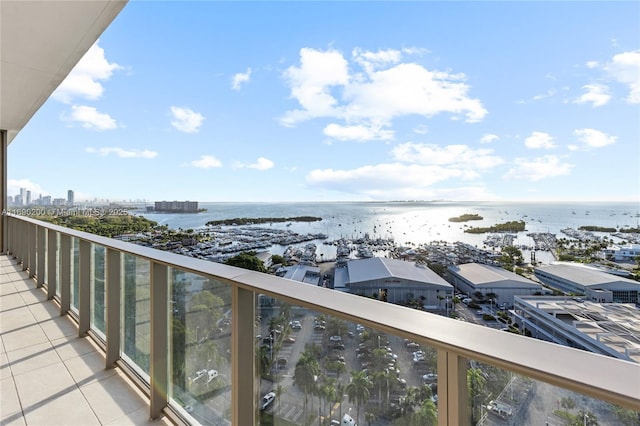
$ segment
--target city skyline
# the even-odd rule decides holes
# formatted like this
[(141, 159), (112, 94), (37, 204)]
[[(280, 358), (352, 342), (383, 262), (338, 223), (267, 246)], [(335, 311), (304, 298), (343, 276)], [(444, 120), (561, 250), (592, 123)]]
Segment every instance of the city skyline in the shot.
[[(77, 202), (95, 199), (127, 200), (270, 201), (462, 200), (469, 201), (639, 201), (640, 79), (640, 6), (636, 3), (506, 3), (222, 2), (130, 2), (70, 75), (9, 146), (9, 196), (17, 195), (21, 187), (42, 195), (64, 194), (72, 180)], [(33, 167), (35, 157), (48, 158), (45, 166)]]

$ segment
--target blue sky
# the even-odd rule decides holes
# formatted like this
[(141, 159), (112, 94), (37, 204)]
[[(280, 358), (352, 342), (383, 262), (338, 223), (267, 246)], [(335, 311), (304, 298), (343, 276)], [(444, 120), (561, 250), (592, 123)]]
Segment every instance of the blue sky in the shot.
[(75, 189), (77, 199), (238, 201), (445, 200), (517, 200), (636, 201), (640, 196), (640, 2), (153, 2), (131, 1), (69, 76), (9, 146), (9, 196), (26, 186), (36, 199), (39, 194), (65, 198), (67, 189)]

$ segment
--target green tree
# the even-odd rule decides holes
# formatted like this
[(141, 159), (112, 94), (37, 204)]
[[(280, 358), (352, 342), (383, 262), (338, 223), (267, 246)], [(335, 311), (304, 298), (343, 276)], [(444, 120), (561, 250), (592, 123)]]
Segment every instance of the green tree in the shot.
[(481, 369), (479, 368), (469, 368), (467, 371), (467, 383), (471, 406), (472, 423), (476, 424), (479, 418), (480, 410), (479, 398), (483, 392), (486, 384), (486, 380)]
[(365, 372), (361, 371), (351, 371), (351, 381), (345, 388), (348, 399), (351, 403), (355, 402), (357, 406), (357, 411), (356, 418), (359, 422), (360, 407), (368, 401), (370, 396), (371, 382)]
[(303, 390), (305, 396), (304, 403), (304, 416), (306, 419), (307, 411), (308, 397), (311, 392), (312, 394), (316, 386), (316, 382), (320, 369), (319, 364), (315, 356), (308, 351), (304, 351), (301, 355), (295, 367), (293, 379), (296, 386)]
[(252, 270), (260, 272), (267, 272), (263, 262), (256, 257), (256, 253), (251, 251), (252, 252), (244, 252), (230, 258), (223, 262), (228, 265), (239, 267), (245, 269)]
[(437, 408), (434, 402), (430, 399), (427, 399), (422, 402), (418, 411), (415, 411), (411, 417), (411, 424), (417, 426), (437, 426)]

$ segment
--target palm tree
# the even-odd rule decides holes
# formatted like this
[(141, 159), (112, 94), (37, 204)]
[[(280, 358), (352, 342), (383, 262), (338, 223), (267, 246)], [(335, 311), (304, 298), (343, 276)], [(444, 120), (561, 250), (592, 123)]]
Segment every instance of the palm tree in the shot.
[(342, 402), (344, 398), (345, 387), (342, 383), (338, 382), (335, 386), (335, 392), (334, 399), (331, 401), (339, 403), (339, 417), (341, 420), (342, 416)]
[(434, 403), (431, 399), (425, 399), (421, 405), (419, 410), (414, 413), (413, 412), (411, 424), (415, 424), (417, 426), (437, 426), (437, 409)]
[(470, 399), (469, 399), (472, 405), (472, 422), (474, 425), (477, 421), (477, 417), (479, 405), (477, 402), (478, 398), (483, 391), (486, 384), (486, 379), (483, 374), (481, 368), (469, 368), (467, 371), (467, 383)]
[(305, 350), (301, 355), (299, 360), (296, 365), (293, 378), (294, 380), (294, 384), (302, 389), (305, 395), (304, 406), (304, 414), (306, 419), (306, 412), (308, 401), (308, 395), (313, 392), (316, 384), (316, 380), (320, 369), (318, 361), (312, 354)]
[(274, 391), (276, 396), (276, 414), (279, 418), (279, 410), (281, 402), (280, 403), (281, 397), (286, 391), (284, 387), (282, 385), (278, 384), (275, 389)]
[(357, 413), (356, 418), (359, 422), (359, 414), (361, 405), (365, 404), (369, 400), (370, 394), (371, 382), (365, 372), (361, 371), (351, 371), (351, 380), (345, 389), (348, 396), (348, 400), (352, 403), (355, 402), (357, 406)]

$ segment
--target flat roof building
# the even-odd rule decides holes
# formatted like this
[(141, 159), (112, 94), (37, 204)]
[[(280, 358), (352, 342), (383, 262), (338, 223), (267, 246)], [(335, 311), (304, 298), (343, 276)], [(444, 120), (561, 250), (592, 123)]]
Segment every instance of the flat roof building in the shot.
[(535, 275), (541, 282), (562, 292), (583, 295), (590, 300), (600, 302), (633, 303), (638, 304), (640, 300), (640, 282), (573, 264), (554, 264), (535, 268)]
[(505, 303), (508, 307), (512, 307), (514, 303), (514, 296), (521, 295), (529, 295), (542, 294), (544, 288), (540, 284), (514, 273), (499, 267), (475, 263), (468, 263), (466, 264), (449, 266), (448, 270), (453, 280), (455, 287), (460, 291), (466, 293), (471, 296), (476, 292), (480, 292), (485, 296), (491, 293), (495, 294), (496, 304), (500, 305)]
[(578, 298), (562, 297), (538, 297), (516, 296), (514, 309), (516, 321), (521, 329), (526, 330), (532, 337), (617, 358), (636, 362), (640, 362), (640, 310), (631, 304), (606, 303), (608, 304), (596, 303)]
[(366, 259), (348, 261), (346, 266), (347, 274), (345, 285), (351, 293), (370, 296), (385, 294), (388, 302), (401, 304), (415, 300), (420, 301), (423, 306), (438, 307), (442, 299), (453, 295), (453, 287), (433, 271), (425, 266), (396, 259), (380, 258), (375, 257)]

